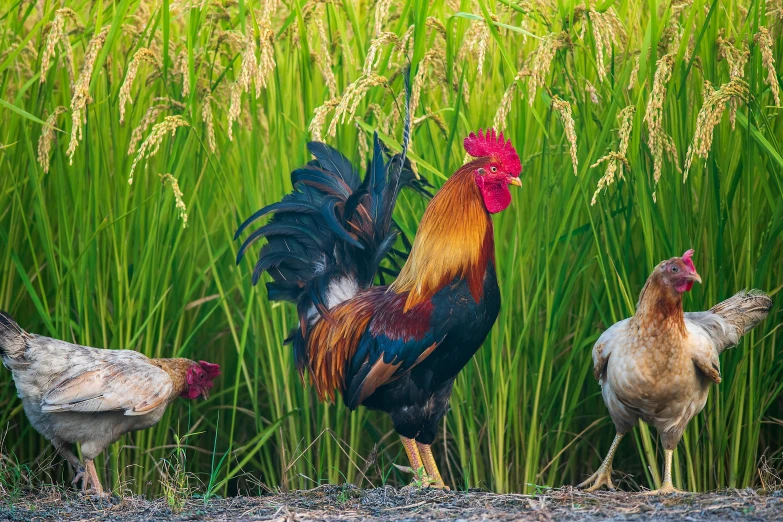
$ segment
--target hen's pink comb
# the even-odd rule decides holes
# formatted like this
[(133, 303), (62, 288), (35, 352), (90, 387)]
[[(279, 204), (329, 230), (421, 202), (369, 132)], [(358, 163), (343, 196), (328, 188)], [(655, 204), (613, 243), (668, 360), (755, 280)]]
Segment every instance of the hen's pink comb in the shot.
[(695, 273), (696, 271), (692, 258), (695, 252), (693, 249), (689, 249), (681, 257), (683, 261), (692, 273)]
[(211, 363), (204, 361), (199, 361), (199, 364), (203, 370), (207, 373), (208, 378), (213, 379), (221, 374), (220, 369), (220, 365)]
[(502, 131), (498, 136), (493, 128), (489, 128), (485, 133), (480, 129), (477, 134), (472, 133), (464, 139), (464, 147), (468, 154), (474, 157), (489, 157), (501, 164), (502, 170), (513, 176), (518, 177), (522, 169), (518, 155), (510, 140), (505, 141)]

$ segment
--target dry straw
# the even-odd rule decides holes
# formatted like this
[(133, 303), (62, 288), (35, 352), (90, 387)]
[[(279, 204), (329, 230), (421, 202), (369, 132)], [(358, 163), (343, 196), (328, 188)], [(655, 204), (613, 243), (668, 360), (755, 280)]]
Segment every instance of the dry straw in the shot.
[(57, 117), (63, 113), (67, 112), (67, 108), (63, 106), (58, 106), (49, 116), (46, 120), (45, 124), (42, 129), (41, 135), (38, 142), (37, 153), (38, 151), (38, 163), (42, 166), (45, 173), (49, 173), (50, 163), (50, 155), (53, 145), (56, 140), (55, 136), (55, 132)]
[(120, 88), (118, 99), (120, 115), (120, 123), (124, 123), (126, 104), (132, 104), (131, 90), (133, 82), (137, 75), (139, 67), (142, 62), (146, 62), (154, 65), (158, 70), (158, 61), (153, 52), (147, 48), (140, 48), (133, 56), (129, 64), (125, 78)]
[(648, 129), (648, 143), (653, 157), (654, 171), (654, 182), (656, 187), (661, 175), (664, 152), (673, 164), (679, 169), (676, 148), (672, 139), (663, 129), (663, 108), (667, 91), (666, 85), (671, 77), (674, 60), (674, 54), (668, 54), (657, 60), (652, 90), (648, 101), (646, 113), (644, 119)]
[(759, 26), (758, 33), (754, 36), (754, 40), (759, 46), (762, 58), (762, 62), (768, 73), (765, 82), (769, 85), (776, 106), (780, 106), (780, 102), (779, 85), (777, 79), (775, 65), (775, 61), (773, 53), (773, 42), (768, 30), (763, 26)]
[(709, 93), (706, 97), (704, 103), (697, 116), (696, 125), (693, 141), (688, 150), (685, 165), (685, 170), (683, 182), (687, 179), (694, 155), (707, 159), (712, 146), (714, 128), (720, 123), (722, 115), (726, 107), (734, 102), (741, 103), (747, 101), (749, 96), (748, 85), (743, 79), (736, 78), (721, 86), (718, 90), (714, 90), (709, 83), (705, 83), (705, 90)]
[(172, 190), (175, 200), (175, 205), (183, 222), (183, 228), (187, 228), (188, 217), (186, 205), (184, 203), (183, 198), (183, 194), (179, 186), (178, 180), (174, 176), (169, 173), (165, 174), (159, 174), (160, 179), (165, 186), (168, 183)]
[(96, 59), (106, 39), (110, 26), (106, 26), (99, 33), (95, 34), (88, 44), (85, 53), (85, 61), (78, 79), (75, 85), (73, 97), (71, 101), (72, 121), (71, 137), (67, 153), (69, 157), (69, 164), (73, 164), (73, 157), (78, 143), (83, 137), (83, 125), (86, 124), (86, 115), (87, 106), (92, 100), (89, 93), (89, 89)]
[(620, 120), (619, 141), (618, 149), (609, 153), (596, 161), (590, 168), (594, 168), (605, 162), (608, 164), (604, 175), (599, 181), (596, 189), (592, 198), (591, 205), (595, 205), (599, 193), (604, 190), (615, 181), (615, 174), (619, 172), (619, 178), (623, 180), (623, 168), (630, 170), (629, 164), (626, 155), (633, 124), (633, 119), (636, 109), (635, 105), (629, 105), (622, 110), (618, 115), (618, 119)]
[(574, 175), (577, 175), (578, 167), (577, 149), (575, 127), (571, 107), (569, 103), (555, 95), (552, 99), (551, 106), (554, 111), (558, 112), (563, 125), (567, 140), (569, 143), (569, 153), (571, 157)]
[(173, 137), (177, 128), (190, 126), (188, 122), (178, 115), (173, 116), (167, 116), (162, 122), (155, 125), (149, 135), (142, 144), (131, 166), (128, 183), (133, 184), (133, 175), (138, 163), (143, 159), (148, 159), (157, 153), (164, 137), (170, 133)]

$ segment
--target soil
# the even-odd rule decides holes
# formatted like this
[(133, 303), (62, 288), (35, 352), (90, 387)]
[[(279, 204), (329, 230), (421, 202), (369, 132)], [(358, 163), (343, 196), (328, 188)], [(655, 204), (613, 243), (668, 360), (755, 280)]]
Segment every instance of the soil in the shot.
[(364, 490), (351, 486), (323, 486), (312, 490), (273, 494), (260, 497), (237, 497), (225, 499), (213, 499), (206, 503), (201, 499), (189, 499), (182, 510), (176, 513), (171, 510), (164, 499), (147, 500), (142, 497), (113, 498), (106, 500), (85, 497), (76, 493), (51, 492), (17, 498), (12, 504), (7, 497), (0, 506), (0, 521), (111, 521), (122, 522), (159, 521), (181, 521), (272, 520), (282, 522), (318, 520), (350, 521), (357, 520), (393, 521), (449, 520), (458, 521), (488, 520), (497, 521), (578, 521), (614, 520), (621, 521), (654, 520), (658, 521), (783, 520), (783, 494), (761, 495), (751, 490), (736, 490), (714, 493), (678, 496), (650, 497), (637, 493), (611, 492), (585, 493), (569, 488), (546, 490), (534, 495), (510, 494), (503, 495), (477, 491), (453, 492), (388, 487)]

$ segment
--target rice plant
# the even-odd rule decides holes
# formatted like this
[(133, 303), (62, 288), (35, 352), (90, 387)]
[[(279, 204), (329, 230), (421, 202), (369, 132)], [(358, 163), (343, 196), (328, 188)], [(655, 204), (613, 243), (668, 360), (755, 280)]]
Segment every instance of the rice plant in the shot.
[[(297, 1), (201, 1), (33, 2), (9, 0), (0, 7), (0, 302), (27, 330), (86, 345), (135, 349), (151, 356), (199, 357), (221, 364), (225, 372), (208, 403), (176, 403), (156, 427), (126, 437), (97, 462), (109, 489), (121, 483), (147, 495), (163, 491), (156, 465), (187, 440), (188, 469), (219, 494), (236, 493), (247, 472), (268, 487), (296, 488), (347, 481), (367, 486), (408, 481), (392, 464), (403, 460), (386, 417), (362, 410), (351, 414), (341, 405), (319, 404), (312, 390), (301, 385), (284, 339), (296, 320), (294, 309), (268, 302), (264, 288), (250, 285), (249, 264), (235, 265), (234, 230), (242, 217), (290, 191), (289, 172), (309, 160), (305, 143), (321, 138), (365, 163), (373, 129), (394, 150), (401, 132), (402, 69), (412, 64), (414, 128), (410, 154), (419, 174), (438, 186), (462, 163), (461, 138), (479, 127), (495, 126), (511, 137), (523, 160), (523, 184), (510, 209), (494, 220), (503, 304), (498, 322), (476, 358), (459, 377), (442, 434), (441, 469), (448, 484), (507, 492), (578, 483), (600, 460), (614, 433), (592, 374), (591, 347), (603, 328), (632, 313), (640, 288), (656, 263), (691, 248), (705, 283), (690, 294), (685, 309), (702, 310), (744, 287), (764, 288), (776, 299), (783, 280), (783, 127), (779, 97), (783, 12), (779, 1), (715, 0), (586, 3), (518, 0)], [(675, 455), (675, 486), (691, 490), (759, 486), (761, 457), (780, 453), (783, 398), (783, 343), (778, 328), (781, 307), (777, 303), (768, 320), (722, 360), (723, 384), (712, 389), (707, 407), (689, 427)], [(31, 461), (52, 450), (27, 422), (7, 371), (0, 378), (0, 420), (8, 452)], [(614, 466), (625, 473), (621, 487), (656, 486), (661, 458), (656, 435), (641, 425), (620, 449)], [(406, 194), (397, 208), (397, 221), (409, 237), (415, 233), (425, 202)]]

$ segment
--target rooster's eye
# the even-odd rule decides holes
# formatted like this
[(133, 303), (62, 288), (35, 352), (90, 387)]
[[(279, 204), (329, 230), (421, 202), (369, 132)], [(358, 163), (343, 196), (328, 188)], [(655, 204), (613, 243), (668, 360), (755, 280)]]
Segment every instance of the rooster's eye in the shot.
[(491, 166), (490, 169), (492, 173), (497, 172), (497, 170), (498, 170), (496, 166)]

